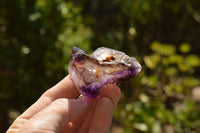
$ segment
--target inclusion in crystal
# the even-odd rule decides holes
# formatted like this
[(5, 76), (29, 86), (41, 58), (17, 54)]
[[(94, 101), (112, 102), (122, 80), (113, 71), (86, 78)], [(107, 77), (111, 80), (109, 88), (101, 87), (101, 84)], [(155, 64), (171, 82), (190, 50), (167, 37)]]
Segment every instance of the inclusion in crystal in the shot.
[(83, 50), (76, 47), (74, 47), (71, 56), (68, 69), (70, 75), (75, 85), (81, 94), (82, 94), (91, 98), (93, 98), (97, 96), (106, 85), (110, 84), (119, 83), (123, 81), (129, 80), (129, 79), (134, 77), (140, 72), (142, 67), (139, 63), (134, 57), (130, 57), (124, 53), (120, 51), (108, 48), (102, 47), (101, 47), (97, 49), (90, 55), (89, 55)]

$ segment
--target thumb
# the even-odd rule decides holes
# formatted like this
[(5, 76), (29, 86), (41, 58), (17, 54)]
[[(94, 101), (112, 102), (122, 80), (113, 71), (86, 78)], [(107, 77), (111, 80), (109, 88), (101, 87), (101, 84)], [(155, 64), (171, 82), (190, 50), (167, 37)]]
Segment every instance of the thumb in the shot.
[(86, 97), (82, 97), (78, 99), (67, 99), (63, 98), (59, 99), (56, 100), (40, 112), (34, 116), (28, 121), (24, 124), (24, 125), (19, 131), (20, 133), (37, 132), (53, 132), (57, 133), (63, 128), (67, 125), (68, 122), (72, 122), (80, 118), (90, 110), (91, 105)]

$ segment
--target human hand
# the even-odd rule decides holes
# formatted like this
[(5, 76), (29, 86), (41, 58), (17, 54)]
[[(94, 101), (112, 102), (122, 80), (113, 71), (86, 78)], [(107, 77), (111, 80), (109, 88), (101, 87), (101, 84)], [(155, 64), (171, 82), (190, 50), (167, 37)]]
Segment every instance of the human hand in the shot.
[(121, 93), (119, 88), (115, 85), (110, 85), (103, 89), (100, 95), (96, 98), (90, 99), (84, 96), (81, 96), (77, 99), (75, 99), (79, 94), (78, 90), (75, 87), (69, 75), (66, 77), (56, 85), (50, 89), (45, 92), (35, 103), (16, 119), (7, 131), (6, 133), (50, 133), (108, 133), (111, 125), (113, 112), (120, 98)]

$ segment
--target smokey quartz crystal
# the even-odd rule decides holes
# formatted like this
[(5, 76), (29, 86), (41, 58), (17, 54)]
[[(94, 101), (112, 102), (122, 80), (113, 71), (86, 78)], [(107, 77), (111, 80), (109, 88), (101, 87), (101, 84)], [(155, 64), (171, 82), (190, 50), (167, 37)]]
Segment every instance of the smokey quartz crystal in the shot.
[(71, 56), (68, 68), (69, 73), (75, 85), (81, 94), (82, 94), (91, 98), (96, 97), (106, 85), (115, 83), (119, 83), (123, 81), (129, 80), (131, 78), (135, 76), (140, 72), (142, 67), (139, 63), (134, 57), (130, 57), (124, 53), (123, 52), (108, 48), (102, 47), (101, 47), (97, 49), (90, 55), (89, 55), (83, 50), (76, 47), (74, 47)]

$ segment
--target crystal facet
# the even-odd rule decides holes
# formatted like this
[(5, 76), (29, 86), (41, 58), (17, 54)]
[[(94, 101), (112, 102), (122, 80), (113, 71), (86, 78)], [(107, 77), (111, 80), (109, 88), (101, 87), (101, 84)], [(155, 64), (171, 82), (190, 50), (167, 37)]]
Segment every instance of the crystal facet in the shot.
[(130, 57), (124, 53), (120, 51), (114, 50), (109, 48), (101, 47), (97, 49), (90, 55), (89, 55), (83, 50), (76, 47), (74, 47), (72, 51), (72, 53), (69, 64), (68, 70), (72, 79), (73, 80), (75, 85), (78, 89), (80, 93), (87, 96), (92, 98), (97, 96), (101, 91), (102, 88), (109, 84), (118, 83), (129, 79), (135, 76), (140, 72), (142, 67), (139, 63), (134, 57)]

